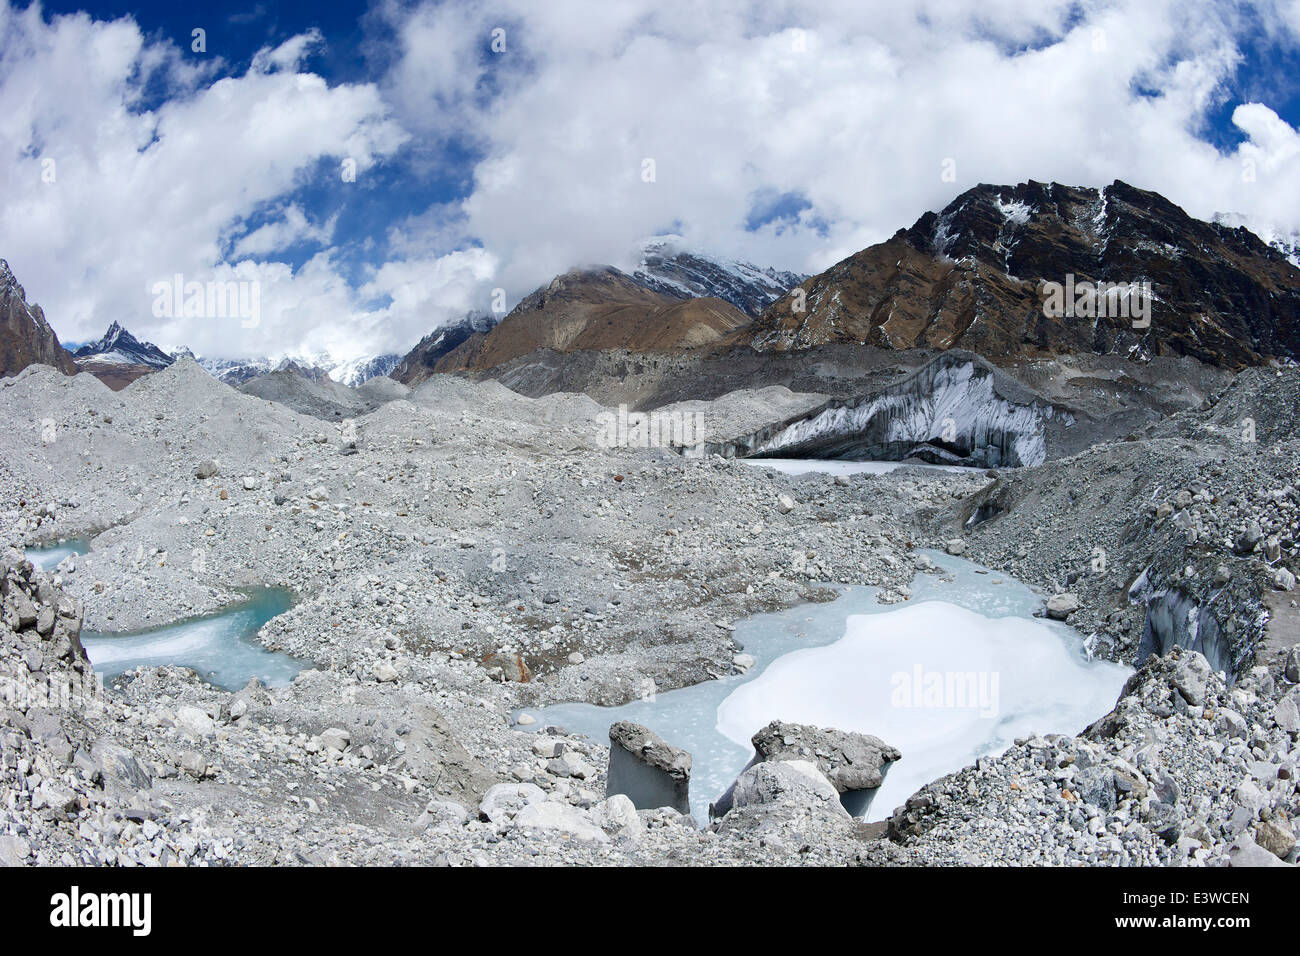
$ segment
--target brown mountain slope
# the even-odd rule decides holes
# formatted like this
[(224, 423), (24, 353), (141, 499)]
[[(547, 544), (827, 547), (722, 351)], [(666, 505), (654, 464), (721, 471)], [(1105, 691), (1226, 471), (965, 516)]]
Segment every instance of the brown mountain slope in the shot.
[[(981, 185), (965, 192), (939, 213), (926, 213), (914, 225), (812, 277), (768, 308), (748, 332), (731, 337), (762, 351), (798, 350), (828, 343), (864, 343), (892, 349), (962, 347), (996, 360), (1048, 353), (1087, 352), (1135, 356), (1186, 355), (1230, 369), (1276, 357), (1300, 358), (1300, 271), (1248, 230), (1197, 221), (1165, 198), (1118, 181), (1099, 190), (1031, 182), (1013, 187)], [(1136, 328), (1130, 316), (1045, 315), (1043, 282), (1066, 284), (1069, 275), (1077, 282), (1151, 283), (1150, 327)], [(796, 311), (801, 289), (806, 309)]]
[(138, 364), (98, 361), (92, 358), (75, 360), (76, 369), (93, 375), (114, 391), (120, 391), (128, 385), (142, 377), (158, 371), (155, 367)]
[(64, 350), (53, 330), (46, 321), (39, 305), (27, 303), (23, 287), (19, 285), (6, 261), (0, 258), (0, 376), (14, 375), (29, 365), (38, 363), (50, 365), (69, 375), (76, 374), (77, 370), (70, 355)]
[(646, 289), (615, 268), (569, 272), (528, 296), (496, 326), (486, 333), (475, 333), (438, 361), (435, 371), (479, 370), (493, 367), (542, 348), (562, 353), (583, 350), (625, 349), (640, 352), (672, 352), (714, 343), (748, 324), (750, 319), (730, 303), (714, 298), (675, 299)]

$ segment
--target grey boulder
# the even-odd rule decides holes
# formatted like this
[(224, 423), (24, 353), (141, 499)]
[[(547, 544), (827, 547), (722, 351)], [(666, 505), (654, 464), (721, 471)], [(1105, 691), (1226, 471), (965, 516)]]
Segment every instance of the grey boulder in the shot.
[(838, 792), (828, 778), (812, 762), (800, 760), (757, 763), (741, 774), (732, 788), (732, 809), (778, 804), (791, 805), (829, 810), (833, 815), (848, 818), (849, 814), (840, 803)]

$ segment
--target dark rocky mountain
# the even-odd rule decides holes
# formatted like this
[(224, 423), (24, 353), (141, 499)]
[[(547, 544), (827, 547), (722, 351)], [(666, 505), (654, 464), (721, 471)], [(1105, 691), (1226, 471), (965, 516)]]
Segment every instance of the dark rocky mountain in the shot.
[(113, 322), (100, 340), (82, 345), (71, 353), (77, 369), (91, 373), (114, 390), (120, 390), (135, 380), (172, 364), (174, 357), (151, 343), (139, 340), (117, 322)]
[(491, 313), (475, 311), (469, 313), (456, 323), (435, 329), (427, 335), (386, 374), (397, 380), (411, 385), (422, 381), (432, 374), (440, 361), (446, 356), (475, 336), (481, 337), (493, 328), (497, 320)]
[(769, 305), (807, 277), (793, 272), (759, 267), (747, 262), (717, 258), (678, 249), (675, 237), (657, 237), (643, 244), (640, 267), (632, 273), (633, 280), (649, 290), (677, 299), (712, 297), (727, 301), (751, 317), (756, 317)]
[(1280, 252), (1294, 265), (1300, 268), (1300, 231), (1287, 229), (1273, 222), (1234, 212), (1216, 212), (1210, 220), (1216, 224), (1233, 229), (1243, 226), (1257, 235), (1267, 244)]
[(680, 249), (678, 237), (661, 235), (642, 244), (640, 264), (630, 275), (610, 266), (575, 270), (534, 292), (500, 322), (486, 313), (470, 313), (459, 323), (433, 330), (390, 373), (398, 381), (414, 385), (435, 372), (488, 369), (543, 348), (562, 354), (591, 349), (623, 349), (659, 353), (708, 345), (742, 326), (805, 277), (798, 274)]
[[(1160, 195), (1118, 181), (1100, 190), (1031, 182), (1014, 186), (980, 185), (960, 195), (939, 213), (929, 212), (889, 240), (859, 252), (800, 285), (807, 308), (797, 312), (798, 289), (777, 300), (741, 337), (759, 351), (781, 352), (837, 342), (866, 344), (888, 349), (962, 347), (997, 361), (1070, 352), (1125, 355), (1142, 360), (1157, 355), (1186, 355), (1227, 369), (1300, 356), (1300, 270), (1248, 229), (1196, 220)], [(1136, 328), (1129, 317), (1045, 314), (1043, 282), (1065, 284), (1070, 275), (1078, 282), (1151, 283), (1150, 327)]]
[(69, 375), (76, 373), (77, 369), (70, 356), (62, 346), (38, 305), (27, 302), (24, 289), (17, 281), (7, 262), (0, 258), (0, 377), (13, 375), (32, 364), (44, 364), (52, 366)]

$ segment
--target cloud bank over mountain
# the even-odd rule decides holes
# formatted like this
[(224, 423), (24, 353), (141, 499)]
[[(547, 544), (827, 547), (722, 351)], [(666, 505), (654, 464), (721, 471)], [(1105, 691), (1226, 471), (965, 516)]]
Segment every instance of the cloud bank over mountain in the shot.
[[(643, 238), (672, 231), (687, 245), (808, 274), (819, 271), (981, 182), (1048, 181), (1103, 185), (1118, 178), (1160, 192), (1202, 219), (1226, 211), (1286, 233), (1300, 231), (1300, 141), (1292, 91), (1261, 88), (1253, 70), (1259, 58), (1300, 48), (1300, 1), (1234, 6), (1205, 2), (1026, 3), (944, 0), (913, 5), (849, 2), (587, 3), (514, 0), (403, 4), (379, 0), (364, 18), (363, 68), (343, 74), (327, 54), (343, 35), (309, 23), (242, 58), (135, 21), (0, 5), (0, 121), (0, 247), (64, 340), (84, 341), (117, 320), (151, 341), (220, 357), (326, 350), (340, 358), (404, 350), (432, 328), (489, 305), (498, 287), (510, 306), (551, 276), (585, 262), (632, 268)], [(256, 326), (213, 316), (155, 316), (151, 289), (178, 274), (189, 280), (259, 282), (261, 316)]]

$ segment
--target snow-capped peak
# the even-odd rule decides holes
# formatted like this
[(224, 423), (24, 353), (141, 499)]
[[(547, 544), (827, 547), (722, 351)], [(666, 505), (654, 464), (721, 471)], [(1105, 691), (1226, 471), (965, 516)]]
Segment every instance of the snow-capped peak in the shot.
[(72, 353), (77, 360), (148, 366), (156, 369), (165, 368), (174, 362), (172, 356), (152, 343), (139, 340), (114, 320), (100, 340), (83, 345)]
[(729, 302), (750, 315), (756, 315), (806, 278), (798, 273), (760, 267), (746, 261), (707, 254), (685, 248), (681, 235), (665, 234), (648, 238), (640, 244), (640, 263), (631, 276), (639, 284), (655, 292), (675, 298), (716, 297)]

